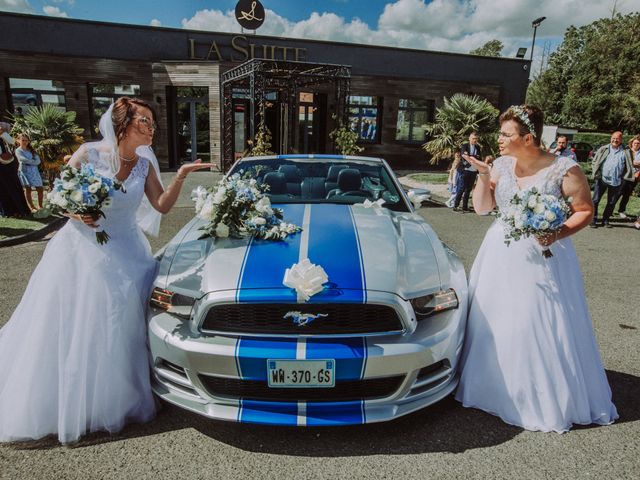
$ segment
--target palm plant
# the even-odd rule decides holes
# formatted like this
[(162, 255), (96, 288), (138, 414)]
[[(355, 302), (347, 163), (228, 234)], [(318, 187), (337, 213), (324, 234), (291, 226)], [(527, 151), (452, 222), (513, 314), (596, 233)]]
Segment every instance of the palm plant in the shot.
[(431, 155), (430, 164), (436, 164), (442, 160), (452, 159), (453, 155), (467, 139), (472, 130), (477, 132), (479, 137), (479, 143), (487, 154), (493, 154), (497, 151), (498, 117), (499, 111), (486, 100), (476, 95), (468, 95), (459, 93), (444, 99), (444, 105), (436, 109), (435, 122), (424, 126), (430, 140), (423, 144), (422, 148)]
[(83, 140), (81, 136), (84, 130), (75, 123), (77, 113), (72, 111), (66, 112), (51, 104), (46, 104), (42, 106), (30, 109), (24, 116), (12, 116), (13, 127), (12, 134), (25, 133), (29, 138), (33, 147), (38, 153), (42, 160), (42, 168), (46, 173), (50, 184), (57, 175), (62, 164), (64, 155), (71, 154), (74, 150)]

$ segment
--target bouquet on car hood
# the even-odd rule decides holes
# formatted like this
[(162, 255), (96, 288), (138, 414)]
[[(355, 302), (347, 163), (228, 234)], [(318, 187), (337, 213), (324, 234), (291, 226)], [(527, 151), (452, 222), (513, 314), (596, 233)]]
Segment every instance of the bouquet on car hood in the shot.
[(223, 238), (229, 237), (240, 238), (252, 235), (258, 238), (274, 240), (280, 240), (301, 230), (301, 227), (284, 221), (282, 210), (272, 207), (269, 199), (264, 193), (269, 187), (265, 185), (259, 185), (255, 179), (244, 179), (237, 173), (222, 179), (216, 187), (211, 188), (197, 187), (192, 193), (192, 199), (195, 203), (196, 215), (208, 223), (200, 229), (205, 231), (200, 238), (212, 237)]
[[(508, 207), (497, 214), (504, 226), (505, 236), (505, 242), (508, 246), (512, 240), (517, 241), (524, 237), (534, 236), (538, 237), (558, 232), (571, 213), (570, 205), (571, 199), (559, 198), (553, 195), (541, 194), (535, 187), (515, 194)], [(542, 253), (545, 258), (553, 257), (548, 247), (543, 249)]]
[[(47, 208), (54, 213), (68, 213), (84, 215), (89, 214), (96, 220), (101, 217), (106, 218), (102, 209), (110, 205), (115, 191), (122, 188), (122, 184), (112, 178), (106, 177), (96, 173), (92, 164), (82, 164), (79, 169), (68, 165), (61, 167), (60, 177), (54, 180), (53, 188), (47, 195)], [(105, 230), (95, 232), (97, 242), (102, 245), (109, 240), (109, 236)]]

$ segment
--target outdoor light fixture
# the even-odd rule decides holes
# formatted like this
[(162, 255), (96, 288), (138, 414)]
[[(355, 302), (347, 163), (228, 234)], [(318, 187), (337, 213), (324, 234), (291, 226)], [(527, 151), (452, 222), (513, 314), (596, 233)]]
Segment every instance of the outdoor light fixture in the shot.
[(533, 61), (533, 55), (535, 43), (536, 33), (537, 27), (547, 18), (543, 16), (536, 19), (532, 22), (532, 28), (534, 29), (532, 45), (531, 52), (530, 61)]
[(526, 47), (519, 47), (516, 54), (516, 58), (520, 58), (520, 59), (524, 58), (526, 53), (527, 49)]

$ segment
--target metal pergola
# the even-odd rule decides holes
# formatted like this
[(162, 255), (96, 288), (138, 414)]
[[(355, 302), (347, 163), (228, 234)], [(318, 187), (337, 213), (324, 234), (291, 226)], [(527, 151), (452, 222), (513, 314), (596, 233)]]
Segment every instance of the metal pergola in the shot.
[(223, 118), (222, 132), (223, 140), (223, 164), (226, 171), (233, 162), (233, 100), (234, 92), (239, 90), (247, 96), (249, 101), (249, 138), (255, 138), (256, 128), (255, 122), (257, 106), (261, 105), (267, 92), (278, 92), (280, 97), (286, 98), (287, 106), (286, 133), (284, 137), (283, 153), (290, 153), (289, 149), (294, 145), (295, 135), (296, 108), (299, 92), (303, 89), (322, 84), (334, 84), (336, 114), (341, 121), (346, 121), (346, 107), (350, 86), (351, 66), (282, 60), (252, 59), (222, 74)]

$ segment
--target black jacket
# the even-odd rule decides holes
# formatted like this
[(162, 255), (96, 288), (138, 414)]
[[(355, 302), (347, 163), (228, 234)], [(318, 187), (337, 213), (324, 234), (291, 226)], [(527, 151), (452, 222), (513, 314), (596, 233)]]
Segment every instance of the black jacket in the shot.
[[(458, 171), (463, 171), (472, 165), (462, 157), (460, 162), (457, 168)], [(465, 142), (462, 146), (460, 151), (461, 155), (470, 155), (470, 144)], [(475, 145), (476, 153), (474, 156), (479, 160), (482, 160), (481, 150), (478, 144)]]

